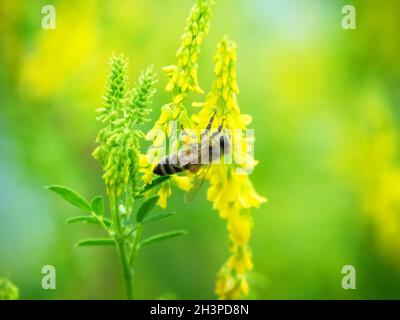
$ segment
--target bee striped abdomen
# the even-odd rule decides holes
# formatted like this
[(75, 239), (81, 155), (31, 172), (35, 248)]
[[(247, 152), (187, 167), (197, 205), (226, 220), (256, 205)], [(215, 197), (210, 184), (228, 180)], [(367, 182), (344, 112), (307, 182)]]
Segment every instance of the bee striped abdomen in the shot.
[(154, 168), (153, 173), (162, 176), (172, 175), (185, 170), (185, 168), (179, 166), (174, 164), (172, 164), (169, 162), (169, 158), (168, 157), (163, 161), (161, 162)]

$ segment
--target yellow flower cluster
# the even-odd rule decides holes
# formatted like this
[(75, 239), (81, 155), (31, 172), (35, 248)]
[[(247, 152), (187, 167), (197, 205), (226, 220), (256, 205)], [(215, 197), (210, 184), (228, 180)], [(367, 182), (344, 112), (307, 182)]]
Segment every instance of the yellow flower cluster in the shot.
[[(193, 7), (187, 20), (182, 39), (181, 45), (176, 53), (177, 61), (176, 65), (168, 66), (163, 68), (169, 78), (166, 91), (172, 93), (172, 102), (164, 105), (161, 109), (161, 115), (145, 138), (153, 143), (151, 150), (146, 156), (149, 159), (142, 159), (140, 171), (144, 174), (143, 179), (144, 183), (149, 183), (153, 180), (154, 176), (152, 172), (155, 162), (171, 150), (177, 150), (177, 146), (172, 144), (179, 141), (169, 141), (173, 131), (177, 132), (181, 130), (181, 126), (188, 128), (193, 127), (184, 104), (184, 100), (189, 92), (202, 93), (198, 81), (198, 59), (203, 38), (207, 34), (211, 17), (213, 2), (212, 0), (198, 0)], [(160, 197), (158, 205), (165, 208), (167, 203), (167, 199), (172, 193), (171, 184), (171, 180), (181, 189), (188, 191), (192, 186), (190, 177), (181, 177), (173, 176), (171, 179), (163, 183), (158, 193)], [(174, 121), (177, 126), (173, 127)], [(149, 158), (152, 160), (150, 165)]]
[[(208, 190), (208, 199), (213, 202), (213, 207), (219, 211), (220, 217), (227, 220), (227, 227), (229, 235), (231, 256), (221, 269), (217, 277), (216, 292), (220, 299), (237, 299), (248, 293), (247, 271), (252, 269), (251, 251), (248, 245), (252, 229), (252, 218), (249, 208), (258, 207), (267, 200), (257, 194), (247, 174), (240, 173), (239, 168), (251, 169), (257, 164), (251, 155), (247, 155), (246, 139), (241, 139), (235, 135), (232, 142), (235, 162), (231, 164), (212, 165), (208, 176), (211, 184)], [(212, 114), (217, 111), (214, 126), (219, 126), (223, 118), (229, 131), (240, 129), (244, 130), (251, 121), (251, 117), (240, 113), (236, 95), (239, 91), (236, 79), (236, 44), (225, 36), (218, 46), (214, 61), (216, 78), (211, 91), (208, 95), (205, 103), (195, 105), (202, 106), (202, 110), (191, 118), (201, 128), (205, 128)]]
[(170, 66), (164, 68), (169, 77), (169, 81), (166, 87), (166, 91), (172, 91), (174, 96), (173, 103), (178, 105), (185, 97), (190, 90), (192, 92), (203, 93), (198, 82), (198, 63), (197, 63), (201, 45), (204, 37), (208, 32), (213, 2), (209, 0), (197, 0), (197, 2), (193, 7), (187, 20), (186, 26), (182, 38), (181, 45), (177, 51), (176, 55), (178, 64)]

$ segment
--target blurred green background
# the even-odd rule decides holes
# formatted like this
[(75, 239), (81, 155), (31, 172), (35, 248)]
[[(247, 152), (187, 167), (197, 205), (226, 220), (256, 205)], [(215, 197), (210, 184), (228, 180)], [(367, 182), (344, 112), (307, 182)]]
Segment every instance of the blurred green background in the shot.
[[(208, 91), (213, 79), (212, 59), (217, 43), (226, 32), (238, 43), (238, 81), (241, 92), (239, 102), (243, 113), (251, 114), (256, 135), (255, 156), (260, 162), (252, 176), (256, 189), (270, 201), (254, 212), (255, 225), (251, 242), (255, 266), (251, 279), (251, 299), (333, 299), (400, 298), (400, 170), (399, 155), (400, 5), (399, 1), (247, 0), (217, 0), (209, 34), (203, 45), (200, 60), (200, 85)], [(74, 243), (84, 236), (97, 234), (96, 226), (64, 225), (65, 218), (78, 214), (77, 210), (43, 188), (50, 184), (65, 184), (89, 197), (104, 191), (99, 164), (91, 157), (96, 134), (100, 127), (95, 118), (106, 80), (108, 59), (112, 52), (123, 52), (131, 59), (130, 73), (132, 82), (143, 67), (154, 63), (160, 79), (154, 105), (154, 119), (158, 118), (160, 106), (169, 101), (170, 96), (163, 91), (167, 80), (160, 68), (175, 63), (174, 57), (192, 0), (11, 1), (0, 0), (0, 276), (10, 278), (19, 288), (23, 299), (116, 299), (124, 296), (116, 252), (110, 248), (74, 248)], [(148, 233), (179, 228), (189, 229), (189, 236), (166, 241), (142, 251), (137, 261), (135, 291), (137, 298), (213, 299), (216, 273), (228, 256), (226, 226), (205, 198), (205, 189), (192, 205), (182, 205), (182, 193), (175, 191), (168, 207), (180, 213), (169, 220), (154, 224)], [(41, 29), (41, 7), (48, 4), (55, 5), (57, 12), (57, 29), (49, 31)], [(41, 267), (48, 264), (55, 265), (57, 272), (57, 290), (41, 289)], [(341, 268), (348, 263), (357, 269), (357, 290), (341, 289)], [(354, 4), (357, 11), (357, 30), (344, 30), (341, 26), (343, 4)]]

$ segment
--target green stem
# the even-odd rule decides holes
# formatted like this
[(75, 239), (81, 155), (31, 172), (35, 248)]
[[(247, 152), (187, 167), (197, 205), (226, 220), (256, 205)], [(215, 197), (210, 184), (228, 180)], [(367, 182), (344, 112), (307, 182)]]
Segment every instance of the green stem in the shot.
[(103, 216), (98, 216), (95, 212), (91, 211), (91, 215), (97, 219), (101, 225), (107, 232), (110, 237), (111, 235), (110, 231), (109, 229), (104, 222)]
[(133, 198), (131, 187), (132, 186), (128, 186), (126, 189), (126, 202), (125, 202), (127, 214), (127, 219), (129, 219), (131, 215), (132, 212)]
[(132, 250), (131, 252), (129, 264), (133, 271), (133, 266), (135, 258), (139, 249), (139, 245), (141, 238), (143, 229), (143, 225), (140, 223), (139, 222), (136, 226), (136, 230), (134, 238)]
[(133, 298), (132, 291), (132, 275), (127, 256), (126, 249), (122, 232), (122, 228), (120, 218), (118, 207), (118, 197), (112, 195), (109, 197), (110, 201), (110, 206), (111, 212), (114, 228), (115, 235), (114, 236), (117, 246), (118, 253), (120, 258), (124, 279), (127, 299), (130, 300)]

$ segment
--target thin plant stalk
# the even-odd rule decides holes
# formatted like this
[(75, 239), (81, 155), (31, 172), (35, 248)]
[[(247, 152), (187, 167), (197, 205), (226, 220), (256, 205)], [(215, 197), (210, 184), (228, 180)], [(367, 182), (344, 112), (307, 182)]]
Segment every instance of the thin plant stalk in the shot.
[(132, 278), (132, 273), (130, 269), (129, 262), (127, 256), (126, 247), (124, 243), (124, 237), (121, 224), (118, 206), (118, 199), (113, 195), (109, 196), (110, 204), (110, 210), (114, 226), (115, 234), (114, 236), (117, 248), (118, 254), (120, 258), (123, 275), (125, 286), (126, 293), (126, 297), (129, 301), (133, 299)]

